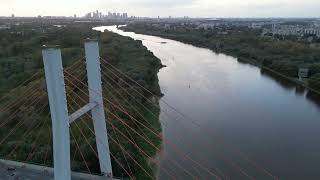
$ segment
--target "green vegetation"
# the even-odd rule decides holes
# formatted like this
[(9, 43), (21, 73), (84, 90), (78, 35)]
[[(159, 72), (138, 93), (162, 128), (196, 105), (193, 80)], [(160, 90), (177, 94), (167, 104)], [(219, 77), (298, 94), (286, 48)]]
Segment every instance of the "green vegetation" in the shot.
[(211, 30), (207, 30), (188, 28), (180, 26), (170, 29), (170, 30), (141, 23), (142, 24), (131, 24), (126, 27), (123, 27), (123, 30), (163, 37), (191, 44), (196, 46), (208, 48), (218, 53), (224, 53), (238, 58), (239, 61), (258, 65), (264, 67), (266, 67), (292, 78), (297, 78), (299, 67), (310, 67), (310, 86), (315, 87), (319, 90), (319, 85), (320, 81), (318, 73), (320, 73), (320, 51), (318, 45), (300, 41), (287, 39), (281, 40), (275, 37), (262, 37), (260, 30), (256, 30), (237, 27), (219, 28)]
[[(148, 89), (157, 96), (161, 96), (157, 75), (161, 65), (160, 61), (138, 41), (109, 32), (102, 33), (91, 30), (93, 24), (68, 24), (64, 27), (56, 27), (49, 23), (36, 23), (15, 25), (10, 30), (0, 30), (1, 39), (0, 48), (0, 87), (1, 109), (9, 103), (19, 100), (21, 94), (27, 93), (28, 97), (4, 111), (0, 111), (1, 128), (0, 133), (0, 140), (5, 139), (0, 145), (0, 154), (3, 158), (50, 166), (53, 162), (51, 145), (50, 141), (51, 135), (51, 123), (48, 114), (49, 110), (44, 78), (41, 51), (41, 44), (51, 44), (60, 45), (65, 68), (77, 78), (86, 81), (84, 64), (77, 61), (84, 56), (83, 42), (84, 38), (96, 38), (100, 40), (101, 57), (133, 79)], [(109, 123), (108, 130), (110, 137), (118, 141), (129, 154), (124, 153), (118, 144), (109, 139), (111, 151), (117, 161), (112, 157), (114, 176), (119, 177), (129, 177), (119, 164), (117, 160), (137, 179), (152, 179), (129, 157), (132, 156), (149, 174), (154, 175), (155, 167), (140, 151), (123, 136), (112, 127), (114, 126), (144, 150), (150, 157), (154, 157), (158, 151), (134, 132), (143, 133), (156, 147), (160, 148), (161, 142), (159, 138), (153, 134), (145, 127), (136, 122), (132, 118), (139, 120), (160, 135), (161, 127), (159, 120), (159, 105), (158, 100), (133, 82), (123, 80), (124, 76), (114, 71), (104, 63), (102, 67), (104, 81), (103, 85), (105, 96), (109, 100), (105, 100)], [(87, 165), (92, 173), (99, 173), (99, 164), (95, 154), (90, 147), (96, 148), (95, 139), (85, 122), (93, 129), (92, 120), (86, 115), (82, 121), (78, 121), (76, 125), (70, 126), (77, 143), (71, 135), (71, 146), (72, 170), (87, 172)], [(70, 114), (84, 104), (83, 100), (88, 101), (87, 88), (72, 77), (66, 75), (66, 82)], [(15, 87), (36, 72), (40, 73), (31, 81), (26, 83), (21, 87)], [(130, 116), (111, 105), (109, 101), (121, 106)], [(30, 127), (35, 129), (28, 138), (23, 139)], [(119, 117), (134, 129), (131, 130), (115, 117)], [(10, 132), (19, 122), (24, 122), (11, 135)], [(81, 128), (88, 139), (84, 139), (77, 126)], [(87, 164), (83, 161), (82, 155), (86, 158)], [(33, 93), (29, 92), (29, 88), (33, 88)], [(143, 106), (148, 107), (150, 111), (146, 110)], [(8, 123), (2, 124), (9, 118)], [(42, 125), (36, 126), (41, 121)], [(79, 144), (80, 150), (76, 149)], [(143, 98), (140, 93), (148, 99)], [(33, 103), (35, 99), (38, 103)], [(142, 119), (146, 119), (147, 123)], [(37, 138), (39, 134), (41, 138)]]

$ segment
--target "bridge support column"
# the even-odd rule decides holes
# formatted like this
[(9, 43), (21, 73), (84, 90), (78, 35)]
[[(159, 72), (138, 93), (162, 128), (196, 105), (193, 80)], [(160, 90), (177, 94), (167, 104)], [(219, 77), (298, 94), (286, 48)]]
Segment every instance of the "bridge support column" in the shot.
[(106, 125), (106, 121), (103, 102), (102, 92), (101, 69), (100, 65), (99, 46), (97, 40), (87, 40), (85, 43), (85, 47), (86, 61), (88, 81), (90, 103), (97, 103), (97, 106), (92, 109), (91, 112), (94, 125), (95, 134), (100, 166), (101, 173), (108, 177), (112, 177), (112, 170), (110, 154), (108, 139)]
[(65, 89), (65, 86), (63, 70), (61, 52), (57, 47), (49, 47), (44, 47), (42, 52), (45, 71), (46, 81), (52, 122), (53, 146), (54, 168), (54, 180), (71, 180), (70, 152), (70, 145), (69, 122)]

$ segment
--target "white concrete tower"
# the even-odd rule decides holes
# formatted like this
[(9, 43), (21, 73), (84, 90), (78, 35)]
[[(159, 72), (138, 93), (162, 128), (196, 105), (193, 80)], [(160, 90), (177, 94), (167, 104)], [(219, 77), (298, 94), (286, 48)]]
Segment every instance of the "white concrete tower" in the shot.
[(85, 48), (87, 71), (89, 91), (90, 103), (96, 103), (96, 105), (91, 111), (94, 127), (100, 166), (101, 172), (108, 177), (112, 177), (112, 170), (110, 154), (108, 139), (106, 125), (106, 121), (103, 102), (101, 72), (100, 61), (98, 40), (92, 40), (88, 39), (85, 43)]
[(54, 165), (54, 176), (55, 180), (71, 180), (70, 152), (70, 143), (69, 124), (69, 120), (67, 106), (64, 77), (63, 70), (61, 52), (56, 46), (44, 46), (42, 51), (43, 57), (48, 95), (52, 122), (53, 151)]

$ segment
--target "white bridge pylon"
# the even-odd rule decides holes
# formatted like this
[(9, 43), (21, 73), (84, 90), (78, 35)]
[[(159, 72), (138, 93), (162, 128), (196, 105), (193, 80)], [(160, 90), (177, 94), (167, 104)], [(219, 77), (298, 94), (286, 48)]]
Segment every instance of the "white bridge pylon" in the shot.
[(87, 39), (85, 43), (86, 64), (89, 90), (89, 100), (88, 104), (69, 116), (67, 107), (67, 103), (63, 70), (62, 62), (61, 51), (57, 46), (44, 46), (42, 51), (48, 94), (52, 123), (54, 170), (54, 180), (71, 180), (70, 146), (70, 134), (69, 130), (70, 124), (86, 113), (91, 111), (96, 139), (100, 168), (102, 174), (108, 177), (112, 178), (112, 170), (109, 146), (106, 125), (105, 116), (102, 93), (101, 69), (100, 66), (99, 45), (97, 40), (91, 40)]

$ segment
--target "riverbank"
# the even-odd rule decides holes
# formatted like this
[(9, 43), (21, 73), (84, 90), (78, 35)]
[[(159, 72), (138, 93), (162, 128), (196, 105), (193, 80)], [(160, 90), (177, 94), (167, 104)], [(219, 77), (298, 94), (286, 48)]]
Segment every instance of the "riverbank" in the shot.
[(308, 67), (310, 77), (307, 82), (312, 89), (320, 90), (320, 48), (315, 48), (309, 44), (297, 41), (285, 40), (280, 41), (270, 37), (261, 37), (261, 32), (258, 30), (254, 30), (246, 28), (232, 28), (224, 30), (212, 30), (210, 31), (180, 28), (170, 29), (171, 30), (158, 28), (145, 24), (131, 24), (120, 28), (126, 31), (130, 31), (142, 34), (152, 35), (179, 41), (201, 47), (208, 48), (217, 53), (223, 53), (237, 58), (238, 61), (257, 65), (260, 67), (265, 67), (292, 79), (298, 79), (298, 72), (300, 67)]

